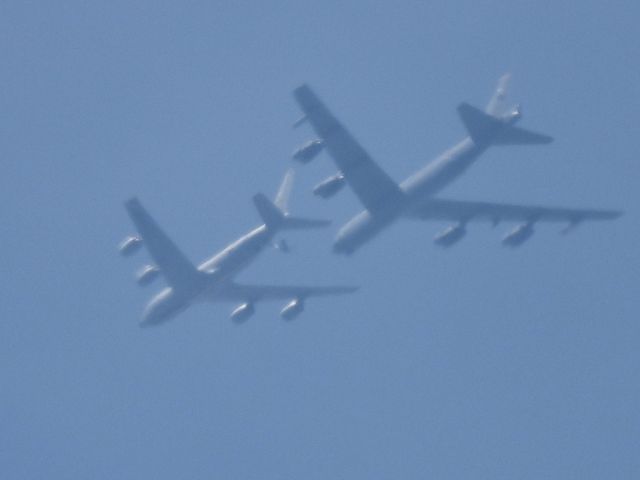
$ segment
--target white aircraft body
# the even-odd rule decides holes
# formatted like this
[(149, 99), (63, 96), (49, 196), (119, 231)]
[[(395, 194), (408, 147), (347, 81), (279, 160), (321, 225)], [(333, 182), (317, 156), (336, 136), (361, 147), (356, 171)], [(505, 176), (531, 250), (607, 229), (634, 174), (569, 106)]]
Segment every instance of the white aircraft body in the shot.
[(459, 104), (457, 111), (470, 135), (398, 185), (378, 166), (364, 149), (341, 124), (309, 87), (304, 85), (294, 90), (294, 97), (305, 115), (295, 126), (307, 121), (321, 139), (309, 142), (295, 152), (293, 158), (303, 163), (309, 162), (325, 147), (339, 169), (338, 173), (326, 179), (314, 188), (314, 193), (324, 198), (331, 197), (347, 183), (366, 207), (339, 230), (332, 250), (337, 253), (351, 254), (399, 218), (453, 221), (452, 225), (435, 237), (434, 242), (447, 248), (458, 241), (466, 234), (466, 224), (473, 220), (490, 220), (496, 224), (502, 220), (521, 222), (502, 239), (503, 244), (514, 247), (523, 244), (534, 232), (533, 225), (539, 221), (565, 221), (572, 227), (585, 220), (604, 220), (617, 218), (622, 212), (607, 210), (578, 209), (453, 200), (435, 196), (445, 187), (467, 170), (490, 145), (548, 144), (552, 141), (551, 137), (514, 126), (521, 117), (520, 106), (505, 108), (505, 97), (509, 74), (500, 79), (496, 92), (484, 112), (466, 103)]
[(121, 253), (126, 256), (133, 254), (144, 244), (157, 266), (146, 266), (138, 274), (138, 283), (145, 286), (162, 274), (169, 286), (153, 297), (146, 307), (140, 325), (144, 327), (161, 324), (171, 319), (195, 302), (208, 301), (227, 301), (240, 303), (231, 313), (231, 319), (238, 324), (246, 321), (255, 311), (254, 304), (259, 301), (273, 299), (285, 299), (290, 300), (280, 313), (283, 319), (292, 320), (304, 310), (304, 302), (308, 297), (343, 294), (354, 292), (356, 287), (340, 286), (316, 287), (293, 286), (245, 285), (234, 282), (234, 277), (254, 260), (265, 247), (273, 245), (286, 251), (286, 243), (273, 244), (274, 236), (281, 230), (326, 227), (331, 222), (291, 216), (285, 209), (292, 182), (291, 170), (285, 177), (274, 203), (261, 194), (254, 195), (253, 201), (264, 223), (243, 236), (197, 267), (193, 265), (156, 223), (136, 197), (125, 202), (126, 209), (138, 231), (139, 236), (129, 236), (120, 246)]

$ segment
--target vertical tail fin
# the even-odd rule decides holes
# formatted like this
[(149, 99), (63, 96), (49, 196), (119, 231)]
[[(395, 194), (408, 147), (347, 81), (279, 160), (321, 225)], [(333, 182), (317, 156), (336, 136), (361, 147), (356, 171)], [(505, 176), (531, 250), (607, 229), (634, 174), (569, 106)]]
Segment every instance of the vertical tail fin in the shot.
[(270, 229), (276, 229), (281, 228), (285, 220), (285, 216), (283, 212), (263, 194), (261, 193), (254, 195), (253, 200), (254, 204), (266, 226)]
[(289, 199), (293, 184), (294, 178), (294, 169), (289, 169), (286, 173), (282, 181), (275, 198), (274, 201), (275, 206), (284, 214), (288, 211), (288, 207)]
[(253, 201), (260, 215), (268, 229), (274, 230), (281, 229), (304, 229), (325, 227), (329, 225), (331, 221), (297, 217), (289, 215), (288, 210), (288, 203), (293, 184), (294, 176), (293, 170), (289, 170), (285, 175), (273, 202), (272, 202), (264, 195), (260, 193), (253, 197)]
[(511, 73), (505, 73), (498, 81), (496, 89), (485, 110), (486, 114), (496, 117), (498, 117), (505, 113), (510, 108), (506, 106), (506, 101), (511, 77)]

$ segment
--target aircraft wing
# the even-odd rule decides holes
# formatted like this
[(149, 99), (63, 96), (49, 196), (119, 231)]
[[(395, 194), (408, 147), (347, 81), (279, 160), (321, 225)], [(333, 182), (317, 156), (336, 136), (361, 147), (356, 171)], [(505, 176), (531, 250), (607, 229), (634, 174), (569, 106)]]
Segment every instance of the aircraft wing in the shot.
[(532, 206), (484, 202), (450, 200), (434, 198), (425, 201), (406, 214), (411, 217), (426, 220), (452, 220), (464, 223), (473, 220), (487, 220), (498, 222), (503, 220), (510, 221), (532, 221), (567, 222), (575, 224), (588, 220), (612, 220), (622, 215), (622, 211), (612, 210), (584, 209), (577, 209), (558, 207)]
[(178, 290), (187, 289), (198, 279), (200, 274), (194, 266), (163, 231), (136, 197), (125, 202), (125, 207), (152, 258), (166, 279), (169, 285)]
[(327, 150), (353, 190), (368, 211), (374, 213), (386, 204), (402, 197), (402, 192), (396, 183), (376, 164), (365, 150), (351, 135), (332, 114), (324, 104), (306, 84), (294, 89), (294, 97), (304, 113), (306, 119), (312, 126), (317, 135), (321, 138)]
[(253, 302), (263, 300), (300, 298), (301, 299), (317, 296), (324, 296), (348, 294), (357, 291), (359, 287), (345, 286), (330, 286), (320, 287), (298, 286), (281, 286), (259, 285), (244, 285), (231, 282), (220, 288), (219, 296), (225, 299)]

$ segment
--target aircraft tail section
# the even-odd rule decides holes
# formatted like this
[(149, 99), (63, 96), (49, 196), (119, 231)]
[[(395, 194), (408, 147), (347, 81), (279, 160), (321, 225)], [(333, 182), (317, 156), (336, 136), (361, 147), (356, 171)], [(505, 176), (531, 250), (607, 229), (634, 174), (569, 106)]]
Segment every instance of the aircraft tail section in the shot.
[(289, 229), (300, 229), (321, 228), (329, 225), (331, 221), (292, 216), (278, 207), (275, 203), (271, 202), (265, 195), (260, 193), (253, 197), (253, 202), (257, 209), (267, 228), (274, 230)]
[(483, 111), (466, 103), (459, 105), (458, 112), (471, 137), (476, 144), (487, 145), (522, 145), (545, 144), (550, 143), (554, 140), (550, 136), (534, 132), (515, 126), (522, 116), (522, 111), (519, 105), (508, 104), (507, 97), (511, 76), (508, 72), (499, 79), (496, 89), (485, 110)]
[(274, 200), (275, 205), (281, 212), (286, 213), (288, 209), (289, 200), (291, 192), (293, 186), (294, 176), (294, 169), (289, 169), (285, 174), (279, 188)]
[(329, 226), (331, 223), (331, 221), (322, 219), (315, 219), (302, 217), (292, 216), (287, 216), (284, 223), (283, 228), (288, 230), (299, 229), (308, 229), (323, 228)]
[(281, 228), (285, 218), (285, 214), (272, 202), (263, 194), (259, 193), (254, 196), (253, 199), (254, 204), (266, 226), (271, 229), (276, 229)]
[(511, 125), (507, 125), (498, 132), (491, 142), (494, 145), (525, 145), (548, 144), (553, 142), (553, 137)]
[(507, 99), (511, 78), (511, 73), (507, 73), (500, 77), (493, 95), (488, 104), (485, 110), (487, 114), (497, 118), (513, 108), (507, 105)]

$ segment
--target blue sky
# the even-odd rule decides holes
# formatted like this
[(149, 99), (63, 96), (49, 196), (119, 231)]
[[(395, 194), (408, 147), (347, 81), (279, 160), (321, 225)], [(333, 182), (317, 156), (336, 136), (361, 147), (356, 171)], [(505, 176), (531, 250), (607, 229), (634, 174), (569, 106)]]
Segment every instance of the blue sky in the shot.
[[(4, 478), (31, 478), (424, 479), (568, 479), (634, 478), (640, 474), (638, 285), (640, 281), (637, 111), (640, 79), (637, 57), (639, 6), (634, 2), (383, 2), (162, 2), (117, 0), (112, 2), (2, 2), (0, 9), (0, 118), (1, 320), (0, 470)], [(540, 225), (534, 238), (520, 250), (504, 250), (499, 241), (507, 226), (476, 225), (457, 248), (441, 252), (431, 242), (443, 224), (399, 223), (351, 259), (333, 257), (328, 250), (338, 226), (359, 210), (355, 197), (348, 190), (326, 203), (313, 198), (309, 188), (336, 169), (326, 156), (299, 170), (291, 207), (295, 213), (333, 218), (329, 231), (291, 234), (292, 256), (269, 250), (239, 278), (245, 281), (312, 284), (353, 283), (363, 286), (356, 296), (311, 302), (297, 322), (283, 323), (278, 316), (279, 304), (260, 304), (257, 315), (240, 329), (228, 320), (229, 304), (194, 307), (164, 328), (145, 330), (136, 327), (143, 305), (158, 287), (139, 289), (131, 275), (146, 259), (119, 259), (115, 245), (132, 229), (121, 202), (137, 194), (192, 260), (201, 260), (259, 223), (249, 198), (256, 192), (274, 193), (295, 147), (312, 136), (308, 128), (290, 129), (299, 114), (290, 94), (295, 86), (308, 81), (393, 179), (401, 180), (465, 134), (454, 109), (461, 100), (484, 106), (501, 74), (513, 72), (513, 99), (524, 104), (524, 125), (553, 135), (557, 142), (546, 147), (493, 149), (445, 194), (458, 198), (585, 207), (623, 208), (626, 216), (613, 223), (583, 225), (570, 236), (558, 236), (559, 227)]]

